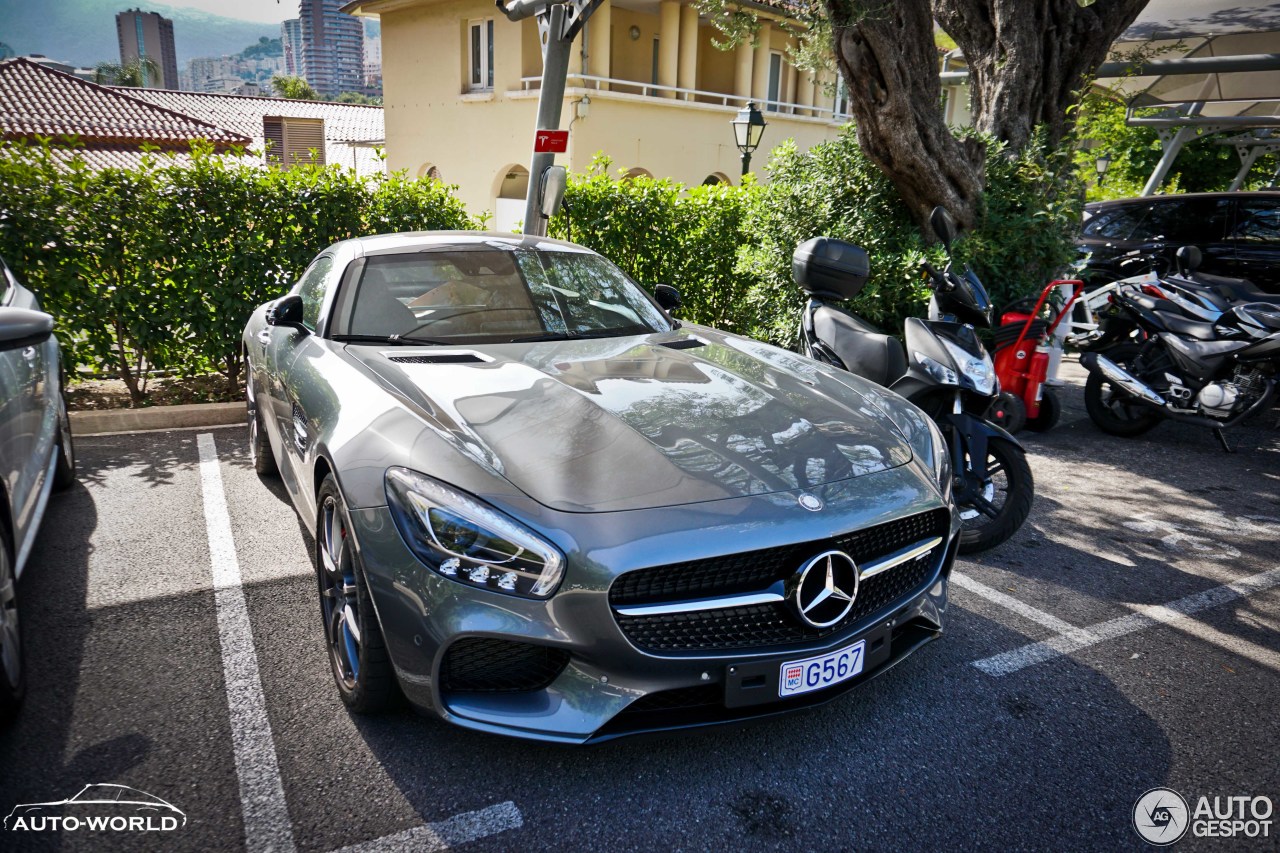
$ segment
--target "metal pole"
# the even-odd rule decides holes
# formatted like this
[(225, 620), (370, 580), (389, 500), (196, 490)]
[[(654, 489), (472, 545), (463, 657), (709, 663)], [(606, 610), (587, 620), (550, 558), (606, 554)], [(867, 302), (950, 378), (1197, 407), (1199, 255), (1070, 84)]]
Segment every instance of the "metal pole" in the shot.
[(1170, 170), (1185, 142), (1195, 137), (1196, 133), (1193, 128), (1183, 127), (1170, 136), (1162, 133), (1163, 153), (1161, 158), (1140, 194), (1143, 197), (1153, 195), (1158, 189)]
[[(564, 39), (566, 8), (562, 3), (549, 7), (549, 25), (547, 29), (547, 42), (543, 50), (544, 64), (535, 132), (539, 130), (558, 130), (559, 128), (571, 51), (572, 39)], [(554, 153), (534, 153), (531, 162), (523, 228), (524, 235), (546, 236), (546, 221), (542, 216), (540, 208), (540, 190), (543, 172), (555, 162)]]
[(1237, 151), (1241, 158), (1242, 164), (1240, 169), (1228, 189), (1229, 193), (1239, 190), (1255, 162), (1263, 151), (1262, 147), (1256, 146), (1245, 149), (1242, 145)]
[(741, 155), (742, 168), (741, 169), (741, 176), (744, 177), (749, 173), (751, 156), (750, 152), (743, 151)]

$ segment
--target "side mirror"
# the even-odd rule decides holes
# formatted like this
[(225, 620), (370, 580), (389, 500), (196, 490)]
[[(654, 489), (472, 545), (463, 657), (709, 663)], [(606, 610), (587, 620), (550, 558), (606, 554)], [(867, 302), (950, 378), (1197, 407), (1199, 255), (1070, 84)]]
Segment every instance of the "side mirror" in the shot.
[(682, 306), (682, 299), (678, 289), (671, 285), (667, 284), (657, 284), (654, 289), (654, 297), (659, 306), (669, 312), (676, 310)]
[(563, 166), (553, 165), (546, 168), (542, 173), (539, 197), (539, 208), (544, 218), (550, 218), (560, 209), (567, 186), (567, 169)]
[(943, 206), (936, 206), (930, 214), (930, 224), (935, 234), (942, 243), (949, 255), (957, 232), (955, 221)]
[(11, 307), (0, 308), (0, 351), (10, 351), (39, 345), (48, 340), (52, 333), (54, 322), (52, 316), (43, 312)]
[(301, 296), (296, 294), (289, 294), (278, 299), (267, 308), (265, 318), (268, 325), (273, 326), (303, 329), (302, 321), (303, 317), (303, 304)]

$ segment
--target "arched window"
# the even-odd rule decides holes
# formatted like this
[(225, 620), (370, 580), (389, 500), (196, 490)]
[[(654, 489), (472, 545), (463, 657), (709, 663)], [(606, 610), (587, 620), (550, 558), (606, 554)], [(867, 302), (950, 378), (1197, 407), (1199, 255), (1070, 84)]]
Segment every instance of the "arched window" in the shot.
[(654, 176), (648, 170), (641, 167), (634, 167), (626, 172), (622, 177), (622, 180), (629, 180), (640, 177), (651, 178)]
[(442, 181), (442, 176), (438, 167), (433, 164), (425, 163), (419, 169), (417, 173), (419, 178), (425, 178), (438, 181)]
[(731, 185), (731, 181), (725, 174), (717, 172), (709, 175), (702, 181), (702, 185)]

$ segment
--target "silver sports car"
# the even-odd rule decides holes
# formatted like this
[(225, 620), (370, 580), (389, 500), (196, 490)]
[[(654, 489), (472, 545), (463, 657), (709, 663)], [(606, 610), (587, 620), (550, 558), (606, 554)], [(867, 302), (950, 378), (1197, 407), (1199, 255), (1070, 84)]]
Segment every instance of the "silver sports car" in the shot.
[(256, 310), (244, 330), (249, 432), (258, 472), (278, 472), (298, 512), (317, 538), (315, 566), (326, 641), (339, 694), (354, 711), (376, 711), (403, 696), (455, 724), (498, 734), (571, 743), (766, 716), (823, 703), (889, 668), (940, 633), (958, 528), (945, 443), (931, 421), (902, 398), (847, 373), (762, 343), (671, 319), (679, 295), (660, 285), (654, 300), (601, 255), (568, 243), (493, 233), (422, 233), (370, 237), (336, 244), (317, 256), (289, 294)]

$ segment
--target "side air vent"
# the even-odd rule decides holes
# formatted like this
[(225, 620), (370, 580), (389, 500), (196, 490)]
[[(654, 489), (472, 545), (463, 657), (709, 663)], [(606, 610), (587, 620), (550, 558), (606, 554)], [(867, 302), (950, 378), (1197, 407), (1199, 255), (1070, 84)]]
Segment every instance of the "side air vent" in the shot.
[(705, 346), (705, 342), (696, 338), (687, 338), (668, 342), (664, 342), (660, 345), (671, 349), (680, 350), (699, 348)]
[(440, 353), (438, 354), (406, 355), (402, 356), (388, 356), (389, 360), (399, 363), (424, 364), (453, 364), (484, 363), (484, 359), (472, 353)]

